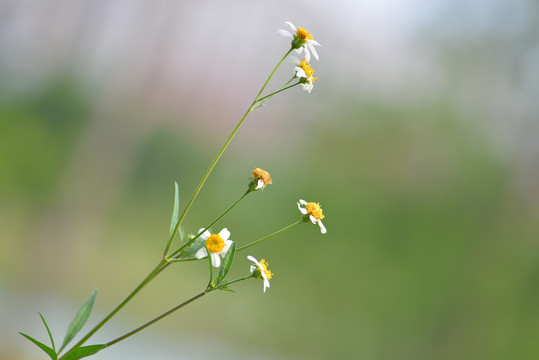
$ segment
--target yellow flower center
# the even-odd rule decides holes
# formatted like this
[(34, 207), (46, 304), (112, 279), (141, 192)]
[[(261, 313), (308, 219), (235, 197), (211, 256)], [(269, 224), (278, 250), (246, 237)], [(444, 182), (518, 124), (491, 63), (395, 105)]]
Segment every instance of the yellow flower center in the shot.
[(313, 216), (314, 218), (318, 220), (322, 220), (324, 217), (322, 210), (319, 204), (320, 203), (315, 203), (311, 202), (306, 204), (306, 210), (308, 214)]
[(255, 181), (261, 180), (265, 183), (263, 184), (271, 184), (272, 182), (269, 173), (259, 168), (255, 168), (252, 172)]
[(220, 234), (212, 234), (207, 238), (206, 242), (206, 246), (211, 253), (217, 253), (222, 251), (225, 245), (225, 241), (218, 235)]
[(308, 40), (312, 40), (313, 38), (313, 37), (310, 32), (309, 32), (301, 27), (298, 27), (296, 36), (302, 39), (303, 42), (305, 42)]
[[(300, 66), (304, 71), (307, 77), (307, 78), (312, 77), (313, 73), (314, 75), (314, 71), (311, 67), (310, 64), (303, 59), (300, 64)], [(313, 78), (312, 81), (316, 81), (316, 78)]]
[(273, 274), (268, 268), (267, 270), (268, 264), (265, 260), (266, 259), (262, 259), (260, 262), (260, 266), (261, 265), (263, 269), (261, 269), (265, 274), (267, 279), (269, 280), (272, 278)]

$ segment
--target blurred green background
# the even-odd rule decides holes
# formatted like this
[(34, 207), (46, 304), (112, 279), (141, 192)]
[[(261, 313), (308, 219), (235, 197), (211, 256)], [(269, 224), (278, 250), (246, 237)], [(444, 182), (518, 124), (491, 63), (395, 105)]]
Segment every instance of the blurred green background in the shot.
[[(88, 329), (120, 302), (157, 263), (166, 243), (175, 181), (179, 183), (184, 206), (207, 167), (278, 59), (287, 51), (288, 41), (275, 33), (285, 20), (308, 29), (321, 44), (319, 61), (312, 64), (319, 79), (311, 95), (296, 88), (272, 99), (266, 108), (256, 110), (243, 126), (198, 197), (184, 224), (192, 233), (213, 219), (245, 191), (251, 170), (258, 166), (270, 172), (274, 183), (267, 190), (251, 195), (213, 229), (229, 228), (232, 239), (243, 245), (298, 220), (297, 199), (321, 202), (328, 234), (321, 235), (317, 226), (305, 224), (248, 251), (256, 257), (268, 259), (274, 277), (265, 295), (260, 282), (248, 281), (234, 287), (238, 294), (215, 292), (138, 335), (92, 357), (98, 359), (536, 359), (539, 354), (539, 124), (537, 120), (539, 87), (539, 10), (536, 1), (456, 1), (442, 0), (297, 2), (207, 1), (0, 1), (0, 359), (35, 359), (44, 354), (16, 332), (23, 331), (45, 342), (46, 334), (37, 313), (43, 313), (59, 343), (71, 318), (94, 287), (100, 291)], [(95, 337), (94, 342), (111, 340), (199, 292), (207, 281), (206, 262), (176, 265), (161, 275)], [(239, 253), (230, 277), (240, 277), (248, 271), (247, 253)], [(292, 65), (284, 64), (271, 86), (277, 87), (292, 73)]]

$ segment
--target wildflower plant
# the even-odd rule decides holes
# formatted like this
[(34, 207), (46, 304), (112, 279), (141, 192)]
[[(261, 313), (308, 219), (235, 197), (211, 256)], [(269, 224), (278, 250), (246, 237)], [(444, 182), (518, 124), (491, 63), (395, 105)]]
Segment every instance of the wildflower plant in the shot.
[[(238, 123), (235, 127), (214, 159), (187, 203), (180, 214), (180, 202), (179, 185), (175, 183), (174, 202), (168, 237), (162, 255), (154, 269), (134, 288), (132, 292), (103, 319), (83, 336), (77, 343), (67, 347), (82, 329), (90, 316), (97, 294), (96, 289), (81, 307), (70, 324), (61, 345), (57, 348), (52, 334), (44, 317), (39, 314), (47, 331), (51, 346), (47, 345), (26, 334), (20, 333), (41, 349), (53, 360), (76, 360), (93, 355), (124, 340), (204, 296), (219, 290), (233, 291), (232, 285), (245, 280), (253, 278), (262, 280), (264, 294), (269, 287), (273, 273), (269, 270), (267, 261), (263, 259), (259, 261), (251, 255), (246, 256), (253, 264), (245, 268), (246, 276), (230, 280), (226, 278), (234, 262), (236, 253), (258, 244), (284, 232), (300, 224), (311, 222), (319, 225), (322, 233), (326, 234), (326, 229), (321, 221), (324, 217), (320, 204), (301, 200), (297, 204), (302, 216), (299, 220), (270, 234), (253, 241), (242, 244), (231, 239), (231, 232), (225, 227), (217, 233), (212, 232), (211, 228), (224, 217), (248, 195), (264, 189), (273, 182), (269, 173), (261, 168), (255, 168), (244, 193), (220, 215), (194, 234), (187, 235), (182, 224), (197, 196), (224, 152), (247, 117), (256, 109), (262, 106), (275, 95), (299, 85), (311, 93), (315, 79), (309, 61), (312, 54), (318, 61), (319, 57), (314, 47), (321, 45), (313, 39), (310, 32), (300, 27), (296, 28), (292, 23), (286, 22), (293, 32), (278, 30), (280, 34), (292, 39), (291, 46), (272, 71)], [(120, 336), (105, 343), (86, 345), (90, 338), (110, 320), (148, 284), (170, 266), (191, 261), (208, 261), (208, 282), (199, 293), (192, 296), (159, 316)], [(293, 51), (306, 53), (303, 60), (291, 57), (291, 61), (296, 65), (293, 71), (294, 75), (291, 79), (276, 90), (263, 95), (271, 79), (283, 62)]]

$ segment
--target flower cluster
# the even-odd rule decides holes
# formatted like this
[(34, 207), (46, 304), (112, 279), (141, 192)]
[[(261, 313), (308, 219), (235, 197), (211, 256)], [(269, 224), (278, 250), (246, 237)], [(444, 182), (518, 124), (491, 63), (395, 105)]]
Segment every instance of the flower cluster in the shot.
[(314, 86), (313, 84), (318, 78), (313, 77), (314, 71), (309, 63), (312, 54), (318, 61), (319, 57), (313, 45), (321, 46), (318, 42), (314, 40), (312, 34), (306, 30), (300, 27), (296, 28), (291, 22), (286, 22), (293, 32), (285, 30), (278, 30), (279, 34), (293, 39), (292, 42), (292, 48), (296, 50), (297, 53), (305, 52), (305, 55), (302, 61), (292, 56), (292, 60), (296, 66), (294, 69), (294, 75), (298, 79), (304, 90), (311, 92)]
[[(212, 233), (208, 230), (203, 228), (199, 230), (198, 235), (203, 241), (203, 246), (195, 252), (195, 257), (198, 259), (206, 258), (209, 254), (212, 266), (217, 267), (221, 267), (221, 258), (224, 258), (231, 247), (233, 241), (229, 240), (230, 236), (230, 232), (226, 227), (217, 234)], [(321, 221), (324, 217), (319, 203), (309, 202), (300, 199), (297, 204), (302, 216), (301, 222), (311, 222), (318, 225), (324, 235), (327, 231)], [(268, 268), (268, 263), (263, 259), (259, 261), (250, 254), (247, 258), (256, 264), (250, 266), (251, 277), (262, 279), (264, 287), (263, 286), (264, 293), (270, 286), (270, 280), (274, 274)], [(252, 177), (249, 184), (249, 191), (255, 191), (263, 188), (267, 185), (272, 183), (270, 174), (260, 168), (255, 168), (252, 172)]]

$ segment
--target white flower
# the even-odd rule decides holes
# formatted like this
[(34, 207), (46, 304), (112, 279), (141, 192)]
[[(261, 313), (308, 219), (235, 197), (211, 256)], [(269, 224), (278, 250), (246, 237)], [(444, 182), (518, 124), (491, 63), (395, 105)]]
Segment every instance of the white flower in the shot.
[(254, 274), (254, 277), (263, 278), (264, 294), (266, 289), (270, 287), (269, 281), (273, 275), (268, 268), (267, 270), (268, 264), (263, 258), (259, 263), (255, 257), (249, 255), (247, 257), (250, 261), (255, 262), (256, 266), (251, 264), (250, 269), (251, 274)]
[(305, 201), (300, 199), (297, 204), (300, 211), (305, 216), (314, 224), (318, 223), (320, 227), (322, 235), (323, 233), (324, 235), (327, 231), (321, 221), (324, 217), (322, 210), (319, 204), (312, 202), (308, 203)]
[(208, 230), (200, 229), (199, 232), (200, 233), (204, 231), (200, 236), (205, 242), (206, 247), (203, 247), (196, 252), (195, 257), (199, 259), (204, 258), (209, 254), (206, 248), (208, 249), (210, 254), (212, 264), (215, 268), (220, 266), (220, 256), (223, 257), (225, 256), (233, 241), (227, 239), (230, 237), (230, 233), (225, 227), (217, 234), (211, 234)]
[(300, 61), (297, 57), (292, 56), (290, 59), (296, 66), (294, 69), (295, 76), (300, 79), (300, 82), (304, 90), (308, 91), (310, 93), (314, 87), (313, 82), (317, 81), (317, 78), (312, 76), (314, 73), (314, 71), (308, 62), (304, 59)]
[(300, 27), (296, 28), (291, 22), (285, 22), (291, 29), (293, 33), (289, 31), (280, 29), (278, 31), (279, 34), (286, 37), (292, 38), (292, 47), (299, 53), (304, 50), (305, 52), (305, 58), (308, 63), (310, 60), (311, 52), (318, 61), (319, 57), (313, 45), (321, 46), (318, 42), (314, 40), (310, 32)]

